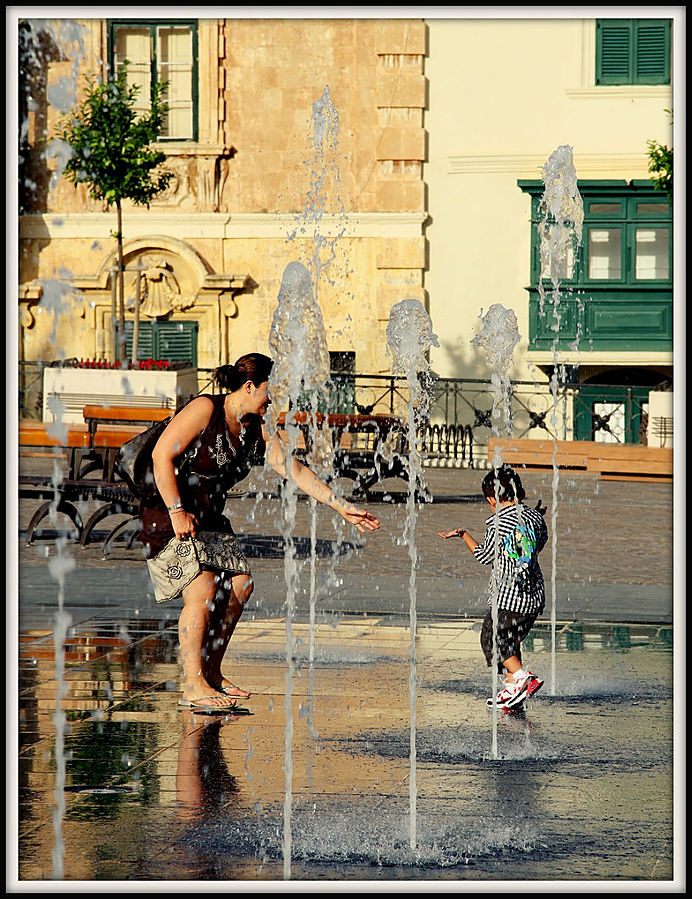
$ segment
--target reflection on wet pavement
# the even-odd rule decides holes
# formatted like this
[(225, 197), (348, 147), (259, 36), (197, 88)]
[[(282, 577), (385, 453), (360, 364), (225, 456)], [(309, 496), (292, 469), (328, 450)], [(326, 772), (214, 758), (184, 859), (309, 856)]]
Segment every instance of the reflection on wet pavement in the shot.
[[(417, 636), (417, 739), (418, 847), (409, 848), (408, 795), (409, 759), (408, 630), (382, 618), (352, 616), (319, 624), (316, 635), (314, 671), (308, 667), (308, 625), (292, 624), (298, 640), (293, 700), (292, 878), (298, 880), (666, 880), (672, 877), (672, 632), (670, 627), (572, 625), (559, 631), (556, 695), (543, 688), (521, 713), (501, 713), (498, 723), (498, 758), (491, 755), (491, 715), (484, 706), (490, 681), (478, 644), (479, 621), (470, 619), (422, 625)], [(244, 621), (226, 660), (226, 673), (254, 694), (242, 710), (217, 718), (180, 711), (175, 622), (143, 619), (91, 619), (71, 627), (66, 643), (66, 812), (63, 824), (65, 880), (282, 880), (285, 630), (280, 619)], [(20, 649), (19, 879), (40, 881), (51, 878), (55, 773), (53, 640), (50, 627), (22, 629)], [(525, 645), (528, 664), (537, 673), (550, 667), (550, 633), (539, 625)]]

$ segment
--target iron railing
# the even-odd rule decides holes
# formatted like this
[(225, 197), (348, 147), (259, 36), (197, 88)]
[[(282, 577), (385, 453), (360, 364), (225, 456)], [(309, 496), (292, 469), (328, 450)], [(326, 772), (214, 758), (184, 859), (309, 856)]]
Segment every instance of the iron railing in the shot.
[[(606, 387), (575, 383), (539, 383), (527, 381), (512, 381), (505, 396), (499, 397), (497, 387), (491, 380), (425, 377), (424, 385), (429, 401), (429, 416), (425, 422), (416, 422), (421, 451), (430, 463), (471, 466), (486, 457), (488, 437), (541, 438), (557, 440), (591, 440), (623, 444), (643, 442), (648, 400), (648, 388), (610, 385)], [(345, 373), (333, 373), (329, 402), (330, 412), (383, 413), (407, 419), (410, 391), (408, 380), (400, 375)], [(19, 418), (40, 419), (42, 414), (42, 377), (47, 363), (19, 362)], [(212, 369), (198, 369), (199, 392), (215, 393)]]

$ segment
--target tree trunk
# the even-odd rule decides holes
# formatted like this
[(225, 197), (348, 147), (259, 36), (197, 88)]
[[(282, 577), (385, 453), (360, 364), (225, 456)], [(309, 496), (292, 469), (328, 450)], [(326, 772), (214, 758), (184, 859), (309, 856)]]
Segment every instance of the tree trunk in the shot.
[(131, 361), (132, 367), (136, 368), (138, 359), (138, 348), (140, 317), (141, 289), (141, 281), (142, 271), (141, 258), (139, 258), (137, 267), (136, 282), (135, 304), (134, 309), (134, 317), (131, 352)]
[(118, 276), (117, 281), (118, 285), (119, 325), (119, 359), (122, 368), (127, 360), (125, 321), (124, 277), (123, 235), (122, 234), (122, 214), (121, 201), (116, 198), (117, 224), (118, 267)]

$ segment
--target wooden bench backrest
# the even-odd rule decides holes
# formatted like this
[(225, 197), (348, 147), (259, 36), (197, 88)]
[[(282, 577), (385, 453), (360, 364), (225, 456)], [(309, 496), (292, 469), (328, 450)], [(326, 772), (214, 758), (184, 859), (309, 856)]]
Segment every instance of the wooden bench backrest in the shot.
[(88, 405), (82, 408), (85, 421), (106, 421), (110, 422), (121, 421), (125, 423), (138, 422), (151, 423), (169, 418), (173, 415), (175, 410), (158, 407), (99, 406), (95, 405)]

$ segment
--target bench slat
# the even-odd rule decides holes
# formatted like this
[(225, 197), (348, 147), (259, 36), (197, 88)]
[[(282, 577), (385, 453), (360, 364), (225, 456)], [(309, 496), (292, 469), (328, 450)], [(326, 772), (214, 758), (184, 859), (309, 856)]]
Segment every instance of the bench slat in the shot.
[[(604, 477), (630, 479), (649, 477), (654, 480), (671, 479), (673, 475), (673, 448), (648, 447), (636, 444), (610, 444), (585, 441), (557, 441), (556, 463), (559, 468), (581, 469), (590, 473), (596, 473)], [(555, 442), (544, 439), (537, 440), (525, 439), (514, 440), (499, 438), (490, 438), (488, 442), (488, 460), (491, 464), (496, 451), (506, 461), (515, 465), (524, 465), (530, 468), (552, 468)]]
[[(65, 437), (58, 437), (48, 434), (46, 428), (19, 426), (18, 442), (20, 447), (43, 447), (90, 448), (90, 433), (86, 429), (80, 430), (72, 426), (67, 430)], [(117, 448), (143, 431), (146, 425), (139, 427), (113, 426), (100, 426), (94, 437), (94, 447), (105, 448)]]
[(127, 423), (134, 423), (138, 422), (151, 423), (169, 418), (174, 414), (174, 410), (164, 408), (146, 407), (109, 406), (85, 405), (83, 409), (83, 416), (86, 422), (90, 421), (108, 423), (122, 422)]

